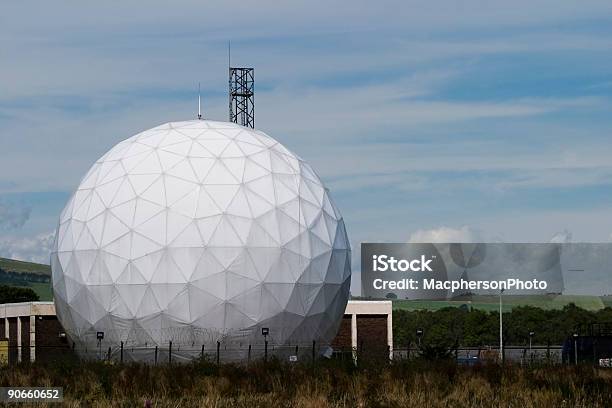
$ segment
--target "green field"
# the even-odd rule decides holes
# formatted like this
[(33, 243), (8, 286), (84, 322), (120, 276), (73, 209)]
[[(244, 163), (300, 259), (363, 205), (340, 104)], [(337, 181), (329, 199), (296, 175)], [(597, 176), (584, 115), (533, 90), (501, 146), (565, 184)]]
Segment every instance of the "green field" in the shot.
[[(612, 297), (605, 297), (578, 295), (534, 295), (530, 296), (520, 295), (507, 295), (503, 297), (503, 311), (511, 311), (514, 307), (523, 306), (531, 306), (549, 310), (552, 309), (561, 309), (568, 304), (572, 303), (586, 310), (594, 311), (602, 309), (606, 307), (612, 307)], [(472, 296), (468, 299), (442, 301), (426, 300), (393, 300), (393, 308), (405, 310), (418, 310), (422, 309), (433, 310), (437, 310), (446, 307), (465, 307), (488, 311), (494, 311), (499, 309), (499, 296)]]
[(15, 260), (0, 258), (0, 268), (3, 272), (0, 276), (0, 284), (18, 287), (29, 288), (35, 291), (39, 297), (41, 301), (50, 301), (53, 299), (51, 286), (51, 282), (40, 282), (46, 280), (50, 280), (51, 270), (49, 265), (40, 264)]
[(49, 265), (40, 264), (9, 259), (4, 258), (0, 258), (0, 269), (7, 271), (21, 273), (28, 273), (41, 274), (51, 276), (51, 269)]
[(22, 285), (10, 284), (9, 286), (21, 287), (26, 288), (32, 289), (39, 297), (39, 301), (53, 301), (52, 288), (50, 283), (37, 283), (33, 282), (26, 284)]

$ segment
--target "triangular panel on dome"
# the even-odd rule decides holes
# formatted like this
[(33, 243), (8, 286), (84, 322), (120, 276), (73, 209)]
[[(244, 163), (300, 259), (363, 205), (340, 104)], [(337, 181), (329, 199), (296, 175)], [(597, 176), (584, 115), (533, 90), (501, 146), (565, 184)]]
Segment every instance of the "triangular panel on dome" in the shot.
[(277, 312), (286, 309), (295, 288), (295, 283), (266, 282), (261, 284), (263, 289), (265, 293), (262, 297), (262, 302), (274, 302), (274, 308)]
[(226, 298), (231, 300), (233, 298), (243, 293), (256, 287), (262, 283), (258, 280), (249, 278), (241, 274), (233, 273), (231, 266), (225, 274), (226, 282)]
[(134, 142), (132, 148), (137, 149), (139, 144), (141, 146), (146, 146), (149, 148), (153, 148), (158, 146), (161, 142), (170, 132), (166, 129), (159, 129), (159, 131), (154, 130), (150, 130), (142, 133), (138, 136), (136, 144)]
[(97, 258), (99, 251), (95, 250), (84, 250), (80, 251), (74, 251), (72, 262), (75, 263), (80, 275), (83, 281), (87, 281), (89, 277)]
[(236, 144), (242, 152), (244, 156), (248, 156), (262, 151), (266, 148), (263, 145), (236, 140)]
[(250, 217), (243, 217), (231, 215), (227, 215), (223, 218), (230, 223), (237, 235), (239, 239), (241, 245), (246, 245), (249, 237), (251, 228), (253, 221)]
[(229, 215), (241, 217), (246, 218), (252, 218), (252, 215), (248, 199), (247, 198), (244, 187), (240, 187), (236, 194), (226, 209), (226, 213)]
[(136, 194), (140, 196), (143, 192), (147, 190), (153, 183), (161, 177), (160, 174), (131, 174), (131, 173), (127, 175), (128, 179), (132, 186)]
[(206, 185), (201, 188), (205, 189), (208, 192), (210, 196), (220, 209), (226, 209), (229, 205), (232, 200), (240, 187), (237, 183), (232, 185)]
[(133, 169), (137, 166), (151, 154), (151, 148), (146, 148), (140, 144), (134, 144), (141, 147), (142, 151), (136, 154), (124, 157), (121, 158), (121, 162), (123, 167), (129, 175)]
[(71, 216), (71, 218), (83, 221), (86, 221), (92, 195), (94, 190), (78, 190), (75, 194), (73, 209)]
[(129, 227), (133, 226), (134, 222), (134, 216), (136, 208), (136, 200), (132, 199), (121, 204), (115, 206), (110, 209), (111, 213), (121, 221), (121, 222)]
[(324, 282), (327, 271), (328, 266), (331, 258), (332, 250), (328, 249), (327, 251), (322, 253), (317, 256), (312, 258), (308, 264), (304, 269), (299, 279), (299, 282), (307, 284), (314, 284)]
[(186, 278), (168, 251), (163, 251), (158, 263), (157, 267), (154, 271), (150, 281), (155, 284), (170, 283), (185, 283)]
[(207, 291), (200, 288), (194, 285), (188, 285), (188, 293), (187, 293), (189, 301), (190, 318), (192, 321), (197, 319), (204, 315), (209, 310), (221, 304), (223, 300)]
[(200, 194), (200, 188), (196, 187), (190, 192), (186, 195), (181, 198), (174, 203), (171, 208), (171, 212), (177, 213), (191, 218), (196, 218), (196, 213), (197, 207)]
[(265, 168), (253, 161), (248, 156), (245, 160), (244, 168), (244, 172), (242, 180), (246, 183), (264, 176), (271, 174), (270, 170)]
[(107, 284), (114, 283), (124, 271), (129, 263), (129, 259), (106, 252), (101, 252), (99, 256), (96, 258), (96, 262), (87, 279), (92, 283)]
[(152, 217), (148, 220), (136, 226), (135, 231), (136, 232), (162, 245), (166, 245), (167, 211), (161, 211)]
[(167, 227), (166, 244), (172, 243), (180, 233), (181, 233), (193, 222), (193, 218), (182, 215), (172, 211), (167, 211)]
[[(218, 157), (222, 154), (223, 150), (229, 145), (230, 141), (229, 139), (222, 135), (219, 135), (219, 138), (202, 140), (198, 140), (198, 143), (213, 155), (213, 156)], [(206, 132), (211, 134), (217, 132)]]
[(203, 182), (216, 160), (215, 158), (202, 157), (190, 157), (189, 162), (197, 178), (198, 182)]
[(162, 174), (162, 167), (157, 154), (156, 154), (155, 150), (151, 150), (151, 152), (139, 163), (130, 171), (130, 175), (149, 174)]
[(282, 227), (279, 223), (277, 215), (277, 211), (270, 211), (257, 218), (254, 224), (258, 224), (272, 239), (280, 244), (284, 243), (283, 242), (281, 236), (281, 227), (284, 228), (284, 224)]
[(277, 236), (276, 238), (271, 235), (259, 224), (258, 220), (254, 220), (251, 225), (248, 236), (246, 242), (246, 247), (262, 247), (264, 248), (269, 247), (271, 248), (280, 246), (280, 238)]
[(165, 311), (169, 306), (176, 298), (187, 295), (186, 288), (189, 288), (183, 283), (178, 284), (151, 284), (150, 287), (153, 293), (161, 311)]
[(300, 224), (297, 220), (288, 215), (282, 211), (276, 211), (275, 215), (278, 221), (279, 228), (281, 241), (283, 245), (289, 242), (299, 235), (299, 234), (305, 230), (305, 227)]
[(93, 298), (98, 305), (102, 307), (105, 312), (111, 311), (113, 296), (114, 289), (113, 285), (88, 285), (87, 288), (89, 292), (89, 296)]
[(244, 156), (244, 153), (239, 148), (236, 143), (232, 140), (226, 147), (223, 151), (220, 156), (221, 157), (225, 160), (225, 158), (239, 158)]
[(81, 181), (79, 188), (84, 189), (89, 189), (93, 188), (96, 184), (99, 176), (101, 165), (100, 163), (95, 163)]
[(182, 160), (173, 167), (166, 172), (167, 175), (171, 176), (187, 181), (194, 183), (199, 183), (200, 179), (195, 172), (190, 162), (187, 158), (185, 158)]
[(223, 215), (215, 231), (209, 239), (208, 244), (211, 247), (221, 248), (226, 247), (239, 247), (245, 245), (241, 238), (232, 224), (229, 220), (232, 216)]
[(274, 188), (275, 192), (276, 202), (279, 204), (283, 204), (293, 200), (297, 199), (298, 195), (298, 185), (299, 181), (297, 177), (289, 175), (279, 174), (273, 173)]
[(191, 221), (173, 240), (168, 243), (169, 247), (178, 248), (201, 248), (205, 245), (195, 221)]
[[(167, 144), (160, 148), (160, 150), (174, 154), (179, 156), (184, 157), (188, 155), (191, 149), (193, 142), (192, 140), (184, 140), (182, 141), (178, 141), (177, 143)], [(181, 132), (177, 132), (184, 135), (185, 131)]]
[(129, 284), (114, 285), (119, 295), (121, 305), (123, 303), (129, 312), (130, 318), (135, 318), (137, 314), (138, 309), (141, 303), (147, 289), (149, 285)]
[(237, 257), (242, 253), (243, 249), (242, 247), (208, 247), (206, 253), (211, 255), (227, 270)]
[(264, 214), (272, 211), (275, 207), (273, 203), (274, 201), (274, 197), (268, 197), (268, 199), (264, 198), (259, 194), (251, 189), (247, 183), (246, 188), (242, 188), (243, 191), (247, 199), (251, 213), (254, 218), (258, 218)]
[(255, 153), (249, 156), (249, 159), (270, 172), (272, 171), (272, 167), (270, 155), (270, 151), (266, 149), (258, 153)]
[(245, 166), (246, 159), (243, 157), (233, 157), (229, 158), (223, 158), (222, 161), (225, 166), (239, 183), (243, 182), (244, 178)]
[(141, 257), (146, 256), (163, 248), (163, 244), (157, 242), (152, 240), (145, 236), (139, 233), (133, 232), (132, 236), (131, 259), (137, 259)]
[(114, 198), (119, 190), (124, 180), (123, 178), (118, 178), (114, 180), (103, 184), (99, 184), (95, 187), (94, 192), (101, 200), (104, 204), (105, 207), (109, 207), (112, 205)]
[(216, 156), (202, 145), (202, 143), (197, 141), (192, 144), (189, 154), (189, 159), (196, 158), (209, 158), (214, 159)]
[[(257, 269), (258, 275), (266, 281), (265, 277), (269, 274), (272, 268), (279, 264), (279, 260), (282, 254), (280, 247), (253, 247), (247, 246), (246, 250), (256, 269)], [(287, 281), (282, 279), (281, 283)]]
[(225, 269), (217, 259), (206, 251), (200, 259), (193, 273), (189, 279), (189, 282), (203, 290), (206, 290), (213, 294), (221, 299), (225, 299)]
[(102, 169), (96, 184), (98, 186), (104, 184), (109, 183), (117, 179), (123, 178), (125, 176), (126, 172), (121, 162), (122, 161), (116, 161), (110, 170), (106, 174), (102, 174)]
[(296, 169), (292, 168), (286, 159), (284, 155), (278, 153), (273, 150), (270, 150), (271, 169), (273, 173), (288, 174), (296, 174)]
[(242, 181), (236, 178), (223, 162), (225, 160), (217, 159), (204, 179), (203, 182), (206, 186), (213, 185), (219, 185), (238, 184)]
[(156, 152), (163, 172), (167, 172), (179, 163), (184, 160), (184, 156), (177, 154), (165, 150), (158, 149)]
[(114, 281), (115, 284), (140, 284), (144, 285), (149, 283), (150, 279), (150, 272), (146, 275), (140, 270), (136, 264), (132, 263), (128, 263), (122, 271), (117, 267), (116, 270), (120, 271), (118, 277)]
[(125, 224), (118, 218), (110, 212), (107, 212), (106, 214), (104, 230), (102, 237), (101, 245), (105, 246), (130, 232), (130, 227)]
[(157, 204), (163, 207), (167, 207), (166, 194), (165, 183), (163, 177), (160, 177), (154, 181), (147, 189), (142, 192), (139, 196), (144, 199)]
[(168, 248), (167, 252), (172, 258), (174, 262), (178, 267), (186, 281), (190, 280), (200, 261), (205, 249), (201, 247), (187, 247), (185, 248)]
[(148, 286), (137, 310), (136, 317), (141, 318), (155, 315), (160, 312), (160, 306), (158, 303), (151, 286)]

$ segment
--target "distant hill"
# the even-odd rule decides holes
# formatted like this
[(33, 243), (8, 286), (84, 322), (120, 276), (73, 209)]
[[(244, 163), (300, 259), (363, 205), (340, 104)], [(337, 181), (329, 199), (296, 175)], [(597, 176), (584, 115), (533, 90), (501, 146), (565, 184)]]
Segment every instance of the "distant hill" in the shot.
[(9, 259), (5, 258), (0, 258), (0, 269), (8, 272), (23, 273), (28, 273), (46, 275), (50, 277), (51, 273), (50, 265), (42, 264), (35, 263)]
[(36, 292), (42, 301), (48, 301), (52, 300), (51, 278), (51, 269), (49, 265), (21, 261), (3, 258), (0, 258), (0, 284), (18, 287), (30, 288)]

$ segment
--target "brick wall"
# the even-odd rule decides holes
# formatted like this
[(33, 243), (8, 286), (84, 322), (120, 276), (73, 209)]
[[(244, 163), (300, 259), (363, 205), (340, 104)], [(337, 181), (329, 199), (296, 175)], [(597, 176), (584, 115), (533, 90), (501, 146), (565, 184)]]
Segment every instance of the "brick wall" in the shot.
[(36, 361), (51, 361), (56, 359), (65, 358), (67, 352), (72, 352), (70, 345), (66, 339), (59, 338), (59, 334), (64, 331), (58, 320), (55, 316), (36, 316)]
[(359, 352), (368, 353), (379, 353), (386, 352), (387, 348), (387, 315), (357, 315), (357, 330), (358, 336), (357, 347)]
[(338, 333), (332, 342), (332, 347), (335, 349), (346, 349), (350, 350), (352, 345), (351, 340), (351, 315), (344, 315), (342, 320), (340, 326)]
[(21, 361), (26, 362), (30, 361), (30, 319), (29, 315), (24, 317), (20, 317), (21, 323)]
[(17, 363), (18, 358), (17, 347), (17, 318), (13, 317), (8, 319), (9, 323), (9, 364), (13, 364)]

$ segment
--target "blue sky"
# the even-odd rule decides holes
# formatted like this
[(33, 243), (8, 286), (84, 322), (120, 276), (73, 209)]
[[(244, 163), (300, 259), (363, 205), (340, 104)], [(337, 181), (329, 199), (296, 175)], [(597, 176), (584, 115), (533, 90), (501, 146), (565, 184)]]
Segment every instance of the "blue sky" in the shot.
[(56, 219), (66, 200), (90, 165), (115, 143), (156, 124), (195, 116), (197, 82), (202, 82), (205, 117), (226, 120), (227, 41), (231, 39), (234, 64), (256, 67), (256, 125), (313, 164), (328, 186), (345, 217), (355, 254), (353, 263), (358, 271), (358, 244), (364, 241), (444, 240), (466, 241), (545, 242), (563, 235), (575, 241), (606, 242), (612, 239), (612, 5), (610, 1), (422, 2), (357, 2), (331, 4), (314, 0), (309, 2), (252, 2), (237, 11), (224, 2), (149, 2), (83, 6), (68, 2), (12, 2), (1, 7), (0, 24), (0, 255), (46, 262)]

